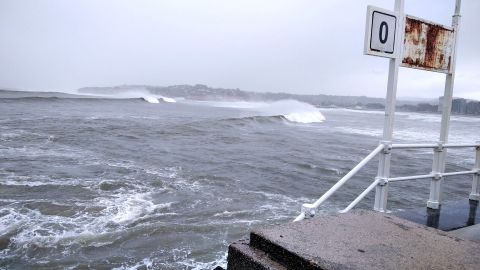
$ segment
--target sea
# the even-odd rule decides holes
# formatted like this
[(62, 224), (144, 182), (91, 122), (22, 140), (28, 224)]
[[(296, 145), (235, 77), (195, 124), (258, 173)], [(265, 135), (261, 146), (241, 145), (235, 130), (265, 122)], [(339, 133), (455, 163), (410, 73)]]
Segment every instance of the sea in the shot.
[[(311, 203), (317, 199), (380, 143), (385, 112), (334, 108), (319, 108), (295, 100), (246, 102), (242, 101), (199, 101), (172, 97), (142, 96), (82, 98), (37, 96), (33, 95), (0, 98), (0, 269), (212, 269), (217, 266), (225, 267), (229, 242), (248, 237), (250, 229), (291, 222), (299, 213), (302, 203)], [(436, 142), (439, 136), (440, 115), (408, 112), (397, 112), (395, 122), (394, 141), (398, 143)], [(318, 210), (318, 215), (328, 215), (344, 208), (373, 181), (377, 171), (378, 159), (374, 159), (324, 204)], [(390, 183), (388, 209), (395, 210), (425, 206), (431, 182), (427, 179)], [(392, 154), (392, 177), (430, 173), (432, 164), (432, 150), (394, 150)], [(451, 116), (450, 143), (470, 143), (480, 140), (480, 117)], [(446, 177), (443, 192), (443, 201), (466, 199), (471, 189), (471, 176)], [(447, 171), (470, 170), (474, 162), (474, 149), (448, 151)], [(372, 209), (374, 196), (373, 191), (356, 208)]]

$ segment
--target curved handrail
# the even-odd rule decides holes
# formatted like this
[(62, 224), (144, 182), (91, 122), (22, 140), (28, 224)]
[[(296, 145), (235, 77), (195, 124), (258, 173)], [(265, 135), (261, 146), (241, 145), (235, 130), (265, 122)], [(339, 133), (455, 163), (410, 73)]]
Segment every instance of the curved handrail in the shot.
[(469, 197), (476, 199), (480, 197), (479, 190), (476, 186), (480, 186), (480, 141), (472, 144), (445, 144), (441, 142), (434, 144), (390, 144), (386, 142), (380, 144), (374, 150), (343, 177), (323, 195), (316, 201), (312, 204), (303, 204), (302, 207), (301, 214), (295, 218), (294, 222), (302, 220), (308, 216), (313, 216), (317, 208), (350, 179), (373, 158), (383, 150), (398, 149), (433, 148), (435, 152), (442, 151), (443, 148), (462, 148), (475, 147), (477, 152), (475, 160), (475, 164), (473, 170), (466, 171), (442, 173), (438, 172), (422, 175), (406, 176), (402, 177), (384, 178), (376, 177), (374, 181), (343, 210), (339, 211), (341, 213), (346, 213), (358, 204), (373, 188), (382, 183), (419, 179), (432, 178), (436, 179), (446, 176), (453, 176), (470, 174), (474, 175), (474, 180), (472, 186), (472, 192)]
[(323, 195), (316, 201), (312, 204), (303, 204), (301, 214), (293, 221), (298, 221), (304, 219), (306, 216), (307, 212), (310, 212), (310, 215), (314, 214), (313, 211), (317, 208), (350, 179), (362, 168), (372, 159), (387, 146), (384, 144), (379, 144), (372, 152), (359, 163), (348, 173), (343, 177)]

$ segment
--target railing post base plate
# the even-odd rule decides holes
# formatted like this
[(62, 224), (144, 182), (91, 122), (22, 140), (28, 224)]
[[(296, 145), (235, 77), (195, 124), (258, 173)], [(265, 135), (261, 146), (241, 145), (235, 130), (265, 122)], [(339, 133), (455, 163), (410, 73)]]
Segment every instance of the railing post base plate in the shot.
[(374, 211), (382, 212), (386, 212), (387, 210), (387, 205), (388, 187), (388, 183), (382, 184), (384, 185), (378, 184), (376, 187), (375, 200), (373, 210), (374, 208)]
[(427, 201), (427, 207), (431, 209), (439, 209), (440, 207), (440, 203), (437, 201)]
[(384, 213), (391, 213), (391, 211), (386, 209), (374, 208), (373, 210), (377, 212)]
[(480, 194), (470, 194), (469, 196), (469, 200), (478, 201), (480, 201)]

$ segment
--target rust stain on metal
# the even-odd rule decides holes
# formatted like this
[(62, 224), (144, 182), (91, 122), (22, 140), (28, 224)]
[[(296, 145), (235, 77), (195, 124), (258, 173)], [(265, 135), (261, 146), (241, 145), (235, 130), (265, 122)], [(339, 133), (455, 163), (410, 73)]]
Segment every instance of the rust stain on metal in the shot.
[(451, 57), (453, 50), (453, 30), (446, 27), (409, 16), (406, 16), (405, 27), (404, 52), (402, 62), (402, 66), (440, 72), (449, 73), (450, 71)]

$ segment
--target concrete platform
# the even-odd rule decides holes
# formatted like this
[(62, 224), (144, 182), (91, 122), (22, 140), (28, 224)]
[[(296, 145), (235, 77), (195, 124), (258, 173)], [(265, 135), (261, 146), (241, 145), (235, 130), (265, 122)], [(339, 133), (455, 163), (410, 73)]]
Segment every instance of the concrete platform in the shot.
[(478, 201), (466, 200), (461, 201), (445, 202), (439, 209), (435, 210), (424, 207), (399, 211), (394, 211), (392, 214), (401, 218), (430, 227), (439, 229), (445, 231), (455, 230), (480, 223), (480, 210), (478, 206)]
[[(371, 211), (360, 210), (349, 213), (316, 218), (293, 223), (253, 230), (250, 236), (250, 242), (243, 241), (234, 243), (230, 246), (228, 258), (228, 270), (245, 269), (420, 269), (479, 269), (480, 261), (478, 254), (480, 247), (477, 243), (460, 239), (444, 232), (411, 222), (395, 216)], [(256, 258), (262, 258), (261, 263), (252, 263)]]

